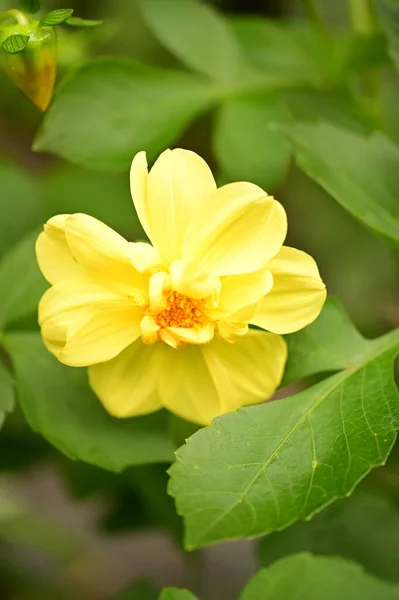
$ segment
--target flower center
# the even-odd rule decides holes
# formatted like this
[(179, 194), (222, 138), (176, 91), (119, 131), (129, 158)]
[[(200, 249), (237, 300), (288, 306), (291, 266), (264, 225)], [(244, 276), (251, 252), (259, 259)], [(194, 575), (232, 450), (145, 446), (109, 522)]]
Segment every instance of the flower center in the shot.
[(195, 328), (200, 329), (204, 322), (204, 315), (203, 311), (204, 305), (204, 301), (190, 298), (171, 290), (166, 297), (166, 307), (162, 312), (155, 316), (155, 322), (162, 328), (167, 327), (190, 328)]

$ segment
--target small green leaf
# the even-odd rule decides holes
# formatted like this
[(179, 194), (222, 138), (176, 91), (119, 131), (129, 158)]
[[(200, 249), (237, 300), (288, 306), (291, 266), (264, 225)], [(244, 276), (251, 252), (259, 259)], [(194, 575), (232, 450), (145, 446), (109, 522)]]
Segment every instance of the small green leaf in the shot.
[(399, 395), (393, 379), (393, 361), (399, 350), (399, 329), (377, 339), (363, 342), (361, 352), (356, 342), (352, 361), (347, 369), (296, 395), (262, 405), (245, 408), (218, 418), (212, 424), (193, 435), (177, 453), (177, 462), (172, 465), (169, 492), (175, 497), (178, 511), (185, 519), (187, 548), (192, 549), (223, 540), (266, 534), (283, 528), (299, 519), (309, 518), (333, 500), (351, 492), (359, 481), (374, 467), (384, 463), (396, 437), (396, 430), (399, 426)]
[(399, 147), (381, 133), (376, 133), (371, 136), (364, 135), (328, 123), (298, 124), (281, 129), (292, 144), (297, 162), (306, 174), (317, 182), (350, 213), (371, 229), (392, 241), (399, 244), (399, 204), (397, 198), (399, 186)]
[(214, 79), (223, 82), (240, 81), (248, 75), (248, 68), (241, 54), (239, 46), (223, 17), (211, 5), (195, 0), (139, 0), (138, 5), (144, 20), (153, 33), (165, 47), (189, 67)]
[(17, 34), (9, 37), (3, 42), (2, 46), (3, 50), (10, 54), (16, 54), (20, 52), (25, 48), (29, 41), (29, 36), (21, 35), (22, 34)]
[(0, 296), (0, 326), (5, 327), (16, 321), (20, 320), (35, 314), (39, 300), (48, 286), (38, 267), (35, 254), (35, 243), (39, 232), (35, 231), (21, 240), (5, 255), (0, 263), (0, 289), (5, 290)]
[(70, 17), (66, 22), (66, 24), (71, 26), (78, 27), (94, 27), (99, 26), (103, 24), (103, 20), (94, 20), (84, 19), (77, 17)]
[(286, 106), (274, 95), (270, 93), (247, 95), (229, 99), (220, 107), (215, 129), (213, 143), (214, 150), (220, 166), (231, 180), (250, 181), (259, 185), (269, 192), (277, 186), (283, 179), (288, 169), (291, 154), (289, 145), (282, 135), (274, 130), (270, 126), (276, 124), (288, 124), (291, 120), (291, 116)]
[(212, 104), (214, 97), (213, 89), (187, 73), (148, 67), (126, 59), (97, 59), (79, 68), (60, 86), (34, 143), (34, 149), (56, 153), (70, 161), (91, 168), (125, 171), (129, 166), (135, 153), (145, 149), (150, 160), (180, 136), (189, 123)]
[(368, 574), (357, 564), (338, 558), (329, 558), (312, 556), (308, 554), (298, 554), (278, 561), (268, 568), (258, 571), (249, 583), (241, 595), (239, 600), (285, 600), (292, 598), (311, 600), (352, 600), (356, 599), (369, 600), (399, 600), (399, 587), (378, 579)]
[(9, 333), (3, 337), (3, 343), (11, 358), (15, 370), (17, 394), (22, 409), (30, 425), (70, 458), (84, 461), (112, 471), (121, 472), (126, 466), (159, 462), (171, 462), (173, 458), (173, 444), (167, 428), (167, 415), (162, 412), (142, 417), (127, 419), (117, 419), (109, 415), (88, 386), (86, 369), (70, 368), (63, 365), (45, 349), (39, 333)]
[(14, 391), (14, 382), (13, 378), (10, 373), (0, 361), (0, 429), (4, 421), (6, 414), (10, 412), (14, 409), (15, 398)]
[(159, 600), (198, 600), (192, 593), (187, 590), (180, 590), (176, 588), (165, 588), (160, 595)]
[(374, 0), (374, 4), (379, 14), (386, 34), (388, 38), (390, 49), (390, 53), (397, 69), (399, 70), (399, 4), (398, 0)]
[(73, 9), (57, 9), (47, 13), (40, 21), (40, 26), (56, 26), (68, 21), (73, 13)]
[(38, 0), (20, 0), (20, 4), (22, 9), (31, 14), (37, 13), (40, 9), (40, 1)]

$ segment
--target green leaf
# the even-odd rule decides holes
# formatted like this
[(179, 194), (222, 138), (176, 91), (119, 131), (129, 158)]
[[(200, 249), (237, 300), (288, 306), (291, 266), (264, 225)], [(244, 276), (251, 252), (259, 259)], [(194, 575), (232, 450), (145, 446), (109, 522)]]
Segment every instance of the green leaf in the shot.
[(315, 180), (350, 213), (371, 229), (394, 242), (399, 243), (399, 204), (397, 200), (397, 194), (399, 187), (399, 148), (385, 136), (378, 132), (371, 136), (366, 136), (326, 123), (311, 124), (298, 124), (284, 129), (285, 134), (292, 144), (298, 164), (308, 176)]
[(126, 59), (98, 59), (79, 68), (59, 87), (54, 100), (45, 117), (44, 122), (34, 143), (34, 150), (53, 152), (72, 162), (94, 168), (126, 171), (135, 153), (144, 149), (148, 152), (150, 160), (167, 146), (175, 141), (193, 119), (211, 105), (212, 89), (186, 73), (151, 68)]
[(122, 471), (126, 466), (157, 462), (169, 462), (173, 460), (173, 444), (167, 429), (166, 414), (159, 412), (149, 416), (127, 419), (116, 419), (108, 414), (88, 386), (86, 370), (66, 367), (59, 362), (45, 348), (38, 333), (11, 333), (3, 338), (4, 346), (9, 353), (15, 370), (17, 395), (23, 411), (31, 427), (45, 437), (55, 446), (71, 458), (84, 461), (112, 471)]
[(288, 347), (288, 359), (284, 374), (282, 385), (286, 385), (315, 374), (342, 370), (353, 365), (357, 357), (361, 358), (369, 342), (360, 335), (337, 300), (328, 298), (319, 317), (310, 325), (302, 330), (285, 337)]
[(22, 34), (17, 34), (9, 37), (3, 42), (2, 46), (3, 50), (10, 54), (16, 54), (20, 52), (25, 48), (29, 41), (29, 36), (21, 35)]
[(261, 559), (262, 564), (266, 566), (290, 554), (306, 551), (321, 555), (341, 556), (358, 562), (369, 572), (384, 579), (395, 581), (399, 581), (398, 565), (399, 561), (399, 513), (391, 498), (387, 498), (377, 493), (358, 488), (350, 498), (345, 498), (334, 503), (308, 522), (298, 522), (283, 531), (273, 533), (260, 541), (258, 553)]
[(116, 596), (114, 600), (158, 600), (158, 592), (156, 588), (150, 583), (145, 580), (141, 580), (136, 582), (122, 593)]
[(281, 134), (272, 129), (269, 125), (278, 124), (285, 124), (291, 121), (291, 116), (285, 105), (275, 96), (271, 94), (258, 94), (250, 96), (244, 96), (228, 99), (220, 108), (214, 134), (213, 146), (216, 157), (222, 170), (233, 180), (250, 181), (259, 185), (268, 191), (276, 187), (284, 178), (288, 169), (291, 154), (289, 146)]
[(14, 409), (14, 404), (15, 400), (14, 393), (14, 382), (13, 378), (9, 372), (4, 365), (0, 361), (0, 429), (4, 421), (6, 414), (10, 412)]
[(399, 587), (373, 577), (364, 572), (358, 565), (338, 558), (315, 557), (307, 554), (299, 554), (284, 559), (277, 562), (267, 569), (260, 570), (252, 579), (240, 597), (240, 600), (285, 600), (292, 598), (311, 600), (338, 600), (352, 600), (356, 599), (369, 600), (399, 600)]
[(68, 25), (76, 27), (95, 27), (100, 25), (104, 22), (101, 20), (94, 20), (84, 19), (77, 17), (70, 17), (66, 22)]
[(308, 518), (335, 499), (347, 495), (372, 468), (384, 463), (393, 444), (399, 424), (399, 396), (393, 378), (393, 360), (399, 350), (399, 329), (365, 344), (363, 353), (355, 354), (349, 368), (296, 395), (274, 402), (246, 408), (217, 418), (212, 425), (195, 433), (177, 453), (177, 461), (170, 469), (171, 478), (169, 491), (176, 500), (178, 513), (184, 517), (186, 529), (186, 548), (191, 549), (222, 540), (266, 534), (283, 528), (299, 519)]
[(160, 595), (159, 600), (197, 600), (197, 598), (190, 592), (186, 590), (180, 590), (176, 588), (165, 588)]
[(40, 21), (40, 26), (56, 26), (68, 21), (73, 13), (73, 9), (58, 9), (48, 12)]
[(33, 14), (39, 11), (40, 9), (40, 1), (38, 0), (20, 0), (20, 4), (22, 9), (29, 13)]
[(35, 244), (37, 237), (37, 232), (35, 231), (24, 238), (18, 243), (5, 255), (0, 263), (0, 289), (4, 290), (0, 297), (0, 327), (5, 327), (16, 321), (23, 319), (36, 313), (38, 303), (48, 285), (38, 267), (35, 254)]
[(399, 69), (399, 0), (374, 0), (374, 4), (378, 12), (390, 45), (390, 53), (397, 69)]
[[(0, 222), (0, 255), (7, 251), (25, 235), (44, 222), (45, 216), (40, 182), (27, 171), (10, 162), (0, 161), (0, 180), (2, 204), (2, 210)], [(18, 216), (15, 209), (18, 205)]]
[(221, 15), (212, 7), (197, 0), (139, 0), (138, 5), (144, 20), (153, 33), (164, 46), (190, 68), (221, 82), (240, 81), (248, 75), (248, 68), (241, 55), (238, 43)]
[(310, 86), (320, 88), (324, 87), (326, 81), (332, 50), (332, 43), (320, 36), (309, 26), (294, 22), (278, 22), (256, 17), (241, 17), (231, 19), (231, 27), (247, 60), (260, 70), (270, 87), (277, 88), (304, 86)]

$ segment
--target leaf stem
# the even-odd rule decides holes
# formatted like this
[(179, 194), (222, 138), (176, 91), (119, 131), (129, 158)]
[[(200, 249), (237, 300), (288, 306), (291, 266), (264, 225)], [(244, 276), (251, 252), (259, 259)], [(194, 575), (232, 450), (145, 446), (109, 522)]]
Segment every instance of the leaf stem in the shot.
[(302, 0), (303, 5), (306, 13), (311, 24), (323, 34), (329, 34), (321, 14), (320, 9), (317, 3), (317, 0)]
[(23, 12), (16, 9), (10, 9), (1, 13), (0, 14), (0, 23), (11, 18), (13, 18), (18, 24), (23, 25), (27, 25), (30, 21), (29, 19)]
[(364, 35), (368, 35), (372, 34), (375, 28), (374, 25), (374, 14), (370, 0), (349, 0), (349, 8), (350, 16), (353, 28), (356, 32)]

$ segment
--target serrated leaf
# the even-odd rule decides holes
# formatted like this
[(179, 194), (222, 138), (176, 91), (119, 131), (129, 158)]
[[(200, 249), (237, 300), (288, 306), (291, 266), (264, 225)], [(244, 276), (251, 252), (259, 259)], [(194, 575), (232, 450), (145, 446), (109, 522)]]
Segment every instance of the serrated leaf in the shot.
[(40, 1), (38, 0), (20, 0), (20, 4), (22, 9), (31, 14), (33, 14), (39, 11), (40, 9)]
[(14, 408), (15, 399), (14, 390), (14, 381), (12, 376), (5, 366), (0, 362), (0, 428), (1, 428), (7, 413), (11, 412)]
[(340, 556), (358, 562), (369, 572), (386, 580), (399, 582), (398, 568), (399, 560), (399, 515), (398, 508), (391, 497), (386, 497), (379, 491), (370, 491), (370, 482), (365, 481), (364, 486), (359, 486), (351, 496), (333, 503), (310, 521), (296, 523), (283, 531), (273, 533), (260, 540), (257, 553), (263, 566), (267, 566), (277, 560), (298, 552), (311, 552), (318, 555)]
[(399, 350), (399, 329), (385, 336), (365, 343), (363, 354), (356, 354), (349, 368), (294, 396), (262, 405), (245, 408), (218, 418), (212, 424), (193, 435), (177, 453), (177, 461), (170, 469), (171, 478), (169, 491), (176, 500), (178, 513), (185, 518), (187, 549), (193, 549), (222, 540), (266, 534), (283, 528), (299, 519), (308, 518), (335, 499), (350, 493), (359, 481), (374, 467), (384, 463), (393, 444), (399, 424), (399, 395), (393, 379), (393, 360)]
[(290, 114), (284, 103), (271, 93), (247, 95), (229, 99), (220, 107), (213, 136), (213, 146), (216, 157), (221, 168), (232, 180), (249, 181), (259, 185), (268, 191), (273, 190), (283, 179), (288, 169), (291, 154), (289, 145), (282, 135), (270, 127), (275, 124), (288, 124), (291, 120)]
[(288, 347), (288, 358), (281, 386), (283, 386), (318, 373), (324, 373), (341, 370), (349, 367), (355, 363), (357, 355), (360, 359), (367, 347), (368, 341), (362, 337), (352, 323), (339, 302), (335, 299), (330, 297), (326, 302), (319, 317), (309, 326), (295, 333), (285, 336)]
[(48, 12), (40, 21), (40, 26), (56, 26), (68, 21), (73, 13), (73, 9), (58, 9)]
[(399, 243), (399, 204), (397, 200), (397, 191), (399, 187), (399, 148), (380, 132), (369, 136), (364, 135), (327, 123), (297, 124), (282, 130), (293, 146), (294, 153), (298, 164), (305, 173), (316, 181), (351, 214), (371, 229), (395, 243)]
[(223, 17), (212, 6), (196, 0), (139, 0), (138, 5), (142, 16), (147, 25), (160, 42), (190, 68), (221, 82), (240, 81), (248, 76), (249, 69), (242, 57), (239, 46)]
[(16, 321), (30, 316), (36, 313), (39, 300), (48, 286), (38, 267), (35, 255), (35, 244), (38, 232), (35, 231), (22, 239), (6, 253), (0, 263), (0, 289), (5, 290), (0, 296), (0, 327), (5, 327)]
[(2, 47), (4, 51), (10, 54), (16, 54), (20, 52), (25, 48), (29, 41), (29, 36), (21, 35), (22, 34), (17, 34), (9, 37), (3, 42)]
[(311, 600), (353, 600), (358, 598), (364, 600), (399, 600), (399, 587), (373, 577), (368, 574), (357, 564), (338, 558), (315, 557), (308, 554), (298, 554), (281, 560), (275, 563), (269, 568), (258, 571), (247, 586), (240, 597), (240, 600), (285, 600), (292, 598)]
[(398, 0), (373, 0), (376, 8), (381, 20), (389, 42), (390, 49), (390, 53), (397, 69), (399, 69), (399, 4)]
[(66, 22), (68, 25), (76, 27), (95, 27), (100, 25), (103, 24), (103, 20), (95, 20), (83, 19), (79, 17), (70, 17)]
[(53, 152), (72, 162), (105, 170), (127, 170), (136, 151), (146, 149), (150, 160), (178, 137), (195, 117), (209, 107), (213, 100), (213, 90), (189, 74), (147, 67), (126, 59), (98, 59), (79, 68), (60, 86), (34, 143), (34, 150)]
[(161, 593), (159, 600), (198, 600), (192, 593), (187, 590), (180, 590), (176, 588), (165, 588)]
[(3, 337), (3, 344), (10, 355), (15, 371), (17, 395), (22, 409), (31, 427), (45, 437), (55, 446), (71, 458), (81, 460), (109, 470), (118, 472), (131, 465), (146, 464), (156, 462), (169, 462), (173, 460), (173, 444), (167, 428), (167, 415), (161, 412), (143, 417), (127, 419), (116, 419), (108, 414), (88, 386), (86, 370), (66, 367), (60, 363), (45, 348), (38, 333), (9, 333)]

